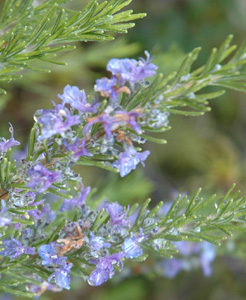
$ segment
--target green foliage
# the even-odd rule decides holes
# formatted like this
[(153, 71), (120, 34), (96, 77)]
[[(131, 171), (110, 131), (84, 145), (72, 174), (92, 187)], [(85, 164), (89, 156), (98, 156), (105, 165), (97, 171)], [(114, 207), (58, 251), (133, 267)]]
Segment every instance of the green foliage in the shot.
[(10, 81), (21, 77), (21, 75), (15, 74), (23, 69), (30, 69), (49, 72), (49, 70), (34, 68), (29, 62), (36, 59), (46, 62), (58, 64), (65, 64), (56, 60), (57, 53), (74, 49), (76, 47), (68, 44), (80, 41), (103, 41), (114, 39), (111, 32), (126, 33), (128, 29), (134, 26), (133, 20), (144, 17), (146, 14), (133, 14), (132, 10), (120, 11), (126, 6), (130, 4), (132, 0), (125, 1), (119, 0), (103, 1), (102, 3), (92, 0), (85, 8), (78, 12), (62, 6), (67, 0), (53, 1), (48, 0), (38, 4), (33, 0), (6, 1), (3, 5), (0, 17), (0, 61), (1, 65), (0, 76), (0, 81)]
[[(227, 193), (224, 197), (219, 197), (215, 195), (208, 197), (201, 197), (201, 188), (190, 198), (186, 196), (182, 197), (180, 194), (172, 204), (164, 218), (159, 221), (157, 225), (160, 229), (158, 235), (152, 238), (156, 239), (157, 237), (172, 241), (186, 240), (189, 241), (200, 241), (204, 240), (214, 244), (219, 245), (221, 240), (233, 235), (233, 231), (245, 231), (246, 214), (245, 197), (240, 196), (240, 191), (232, 193), (235, 187), (235, 184)], [(139, 222), (143, 223), (148, 216), (139, 216)]]
[(207, 100), (213, 99), (223, 95), (224, 90), (213, 92), (197, 93), (206, 88), (216, 86), (223, 87), (244, 92), (246, 91), (245, 80), (246, 66), (245, 52), (246, 54), (246, 43), (243, 43), (230, 59), (232, 53), (237, 47), (231, 45), (232, 35), (230, 35), (221, 46), (218, 50), (214, 47), (206, 64), (198, 69), (192, 70), (192, 64), (196, 61), (201, 48), (196, 48), (186, 56), (178, 71), (164, 78), (161, 74), (149, 85), (136, 92), (128, 101), (127, 106), (129, 110), (139, 105), (144, 105), (148, 102), (154, 101), (158, 97), (163, 97), (162, 106), (162, 110), (167, 112), (189, 116), (196, 116), (201, 115), (210, 110)]

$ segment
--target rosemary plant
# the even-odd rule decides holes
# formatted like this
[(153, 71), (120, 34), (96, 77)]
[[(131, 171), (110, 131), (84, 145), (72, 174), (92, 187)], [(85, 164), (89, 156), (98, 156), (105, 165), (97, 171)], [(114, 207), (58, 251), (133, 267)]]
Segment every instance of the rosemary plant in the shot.
[[(94, 286), (98, 286), (115, 276), (132, 260), (140, 263), (149, 257), (163, 257), (166, 276), (171, 277), (184, 266), (175, 256), (197, 254), (205, 275), (209, 275), (215, 254), (214, 245), (219, 245), (224, 238), (232, 236), (233, 232), (245, 230), (246, 213), (245, 198), (232, 187), (224, 197), (212, 196), (202, 197), (200, 188), (192, 197), (179, 195), (172, 204), (159, 202), (156, 207), (150, 209), (150, 199), (141, 205), (123, 206), (116, 202), (99, 203), (95, 209), (93, 202), (97, 202), (90, 187), (84, 186), (81, 176), (74, 171), (74, 165), (92, 166), (115, 172), (124, 177), (146, 161), (151, 151), (142, 151), (141, 145), (149, 141), (163, 144), (167, 141), (152, 135), (170, 130), (169, 121), (170, 114), (180, 114), (188, 116), (199, 116), (210, 110), (207, 101), (223, 95), (225, 87), (245, 92), (246, 50), (245, 42), (236, 52), (236, 46), (231, 46), (232, 35), (217, 49), (213, 49), (205, 65), (196, 69), (192, 66), (199, 53), (199, 47), (186, 56), (178, 71), (165, 78), (157, 73), (158, 67), (153, 63), (149, 53), (145, 52), (145, 58), (136, 59), (111, 59), (106, 66), (112, 77), (97, 79), (94, 88), (96, 96), (87, 94), (81, 87), (67, 85), (58, 97), (59, 103), (52, 102), (50, 108), (38, 110), (34, 115), (34, 124), (30, 132), (27, 151), (18, 165), (11, 157), (12, 149), (20, 144), (14, 137), (14, 129), (10, 123), (10, 137), (0, 138), (0, 242), (0, 290), (27, 298), (38, 296), (47, 290), (58, 291), (70, 288), (71, 278), (76, 276)], [(131, 1), (92, 1), (79, 12), (64, 8), (65, 1), (54, 1), (4, 1), (0, 17), (1, 53), (0, 81), (8, 81), (20, 77), (18, 73), (24, 68), (32, 69), (31, 60), (38, 59), (50, 63), (58, 63), (54, 58), (58, 52), (73, 49), (70, 43), (78, 41), (100, 41), (113, 38), (111, 32), (123, 32), (134, 25), (131, 21), (144, 16), (144, 14), (132, 14), (132, 10), (122, 11)], [(211, 93), (206, 92), (205, 87), (218, 86), (218, 91)], [(50, 196), (56, 203), (56, 211), (52, 210), (49, 201)], [(176, 271), (166, 263), (176, 262)]]

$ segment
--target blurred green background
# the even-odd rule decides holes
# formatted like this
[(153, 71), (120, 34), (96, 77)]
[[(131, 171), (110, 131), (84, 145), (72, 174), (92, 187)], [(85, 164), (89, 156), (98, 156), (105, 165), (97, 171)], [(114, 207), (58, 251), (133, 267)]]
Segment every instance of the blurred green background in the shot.
[[(51, 75), (26, 71), (24, 78), (4, 86), (9, 94), (0, 97), (1, 118), (0, 136), (8, 137), (8, 122), (11, 121), (15, 129), (15, 138), (23, 142), (23, 147), (33, 122), (32, 115), (38, 108), (51, 108), (50, 99), (56, 100), (66, 84), (77, 85), (82, 89), (86, 89), (87, 93), (92, 92), (95, 80), (106, 74), (105, 67), (108, 60), (113, 57), (136, 57), (142, 56), (145, 49), (155, 56), (154, 62), (159, 66), (159, 71), (168, 74), (178, 68), (185, 54), (198, 46), (202, 46), (203, 50), (196, 64), (200, 65), (205, 62), (212, 47), (219, 46), (228, 34), (233, 34), (235, 44), (239, 44), (245, 39), (246, 27), (246, 0), (133, 0), (132, 7), (136, 12), (148, 12), (146, 19), (137, 21), (135, 28), (131, 29), (128, 35), (117, 36), (114, 42), (97, 44), (91, 43), (78, 45), (77, 50), (59, 57), (68, 63), (68, 67), (48, 66), (52, 71)], [(150, 196), (154, 203), (161, 200), (170, 201), (177, 192), (191, 193), (201, 186), (206, 194), (214, 192), (219, 194), (226, 191), (235, 181), (240, 189), (246, 195), (246, 117), (246, 100), (244, 94), (228, 91), (225, 95), (211, 103), (212, 111), (201, 117), (170, 116), (172, 130), (162, 135), (169, 143), (164, 146), (149, 144), (145, 145), (153, 153), (148, 160), (145, 169), (141, 168), (136, 172), (123, 179), (93, 168), (77, 169), (82, 174), (85, 185), (91, 185), (98, 188), (97, 196), (101, 199), (108, 199), (126, 204), (144, 200)], [(173, 300), (183, 299), (236, 300), (246, 299), (246, 242), (244, 236), (236, 236), (235, 244), (226, 242), (218, 251), (218, 257), (214, 264), (214, 274), (206, 279), (200, 270), (188, 273), (182, 272), (174, 279), (167, 279), (156, 274), (154, 270), (154, 262), (149, 260), (142, 266), (134, 266), (132, 276), (122, 274), (121, 279), (117, 278), (99, 288), (93, 288), (77, 279), (73, 284), (73, 291), (56, 294), (45, 294), (41, 299), (129, 300), (158, 300), (162, 299)], [(70, 5), (79, 8), (89, 1), (73, 0)]]

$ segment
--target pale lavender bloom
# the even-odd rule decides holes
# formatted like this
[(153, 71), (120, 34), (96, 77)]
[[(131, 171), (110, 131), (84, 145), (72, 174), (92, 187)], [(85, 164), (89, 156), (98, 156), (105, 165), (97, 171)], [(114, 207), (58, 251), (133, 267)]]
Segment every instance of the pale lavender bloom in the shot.
[(49, 243), (51, 244), (41, 245), (39, 248), (38, 252), (39, 256), (43, 259), (42, 261), (42, 265), (59, 265), (64, 266), (62, 265), (66, 264), (66, 257), (59, 257), (58, 254), (58, 247), (56, 247), (56, 243), (54, 242)]
[(60, 180), (62, 175), (58, 172), (53, 172), (47, 169), (40, 163), (39, 163), (32, 168), (28, 170), (27, 175), (30, 177), (29, 182), (27, 186), (36, 190), (40, 193), (42, 193), (48, 189), (53, 183)]
[(123, 252), (119, 252), (107, 257), (100, 258), (99, 262), (97, 262), (96, 267), (96, 268), (90, 275), (88, 279), (88, 283), (93, 286), (99, 286), (110, 278), (112, 278), (114, 274), (114, 265), (121, 265), (121, 268), (123, 268), (123, 264), (122, 259), (125, 256)]
[(85, 144), (86, 144), (86, 140), (84, 139), (80, 140), (82, 139), (77, 138), (73, 144), (68, 144), (65, 140), (64, 142), (64, 146), (65, 144), (66, 149), (73, 152), (73, 155), (72, 155), (75, 161), (76, 161), (82, 156), (92, 156), (92, 154), (86, 149)]
[(208, 242), (204, 241), (200, 243), (195, 243), (183, 241), (179, 242), (176, 242), (177, 249), (179, 250), (180, 254), (186, 257), (189, 256), (196, 255), (199, 257), (202, 270), (205, 276), (210, 276), (212, 272), (212, 269), (211, 264), (215, 258), (216, 257), (215, 246)]
[(13, 147), (13, 146), (17, 146), (20, 145), (20, 142), (16, 141), (13, 136), (13, 127), (11, 123), (9, 123), (10, 127), (11, 137), (9, 140), (6, 140), (6, 139), (2, 137), (1, 139), (0, 137), (0, 152), (4, 153), (8, 151), (7, 150)]
[(48, 279), (49, 281), (53, 278), (55, 278), (55, 282), (57, 286), (64, 288), (68, 290), (70, 289), (70, 283), (71, 279), (70, 272), (71, 274), (71, 269), (73, 265), (72, 263), (66, 264), (66, 263), (62, 265), (63, 266), (55, 270), (55, 272), (51, 275), (50, 275)]
[(136, 119), (141, 115), (139, 112), (135, 111), (129, 111), (131, 112), (123, 111), (117, 111), (114, 117), (115, 124), (117, 124), (117, 127), (124, 126), (125, 126), (128, 124), (139, 134), (143, 133), (142, 132), (140, 125), (137, 123)]
[(65, 132), (72, 127), (72, 126), (80, 123), (80, 117), (77, 115), (71, 115), (70, 111), (61, 104), (55, 104), (54, 102), (55, 109), (51, 109), (47, 110), (43, 109), (38, 111), (36, 114), (35, 119), (36, 117), (38, 123), (42, 124), (41, 134), (38, 138), (39, 141), (46, 139), (54, 135), (63, 133)]
[(142, 152), (141, 153), (136, 151), (134, 147), (129, 147), (126, 151), (119, 154), (119, 159), (115, 161), (111, 166), (117, 168), (120, 172), (120, 176), (123, 177), (130, 173), (133, 169), (136, 169), (136, 167), (141, 161), (141, 163), (144, 167), (144, 162), (149, 155), (150, 153), (150, 151), (146, 151)]
[(97, 116), (92, 118), (88, 118), (89, 122), (84, 126), (83, 133), (85, 134), (89, 132), (90, 127), (94, 124), (98, 123), (102, 123), (107, 138), (110, 139), (112, 136), (112, 131), (114, 131), (120, 127), (123, 126), (131, 125), (131, 126), (136, 132), (140, 134), (142, 133), (140, 125), (137, 123), (136, 118), (141, 115), (139, 112), (133, 111), (128, 112), (124, 111), (118, 111), (112, 116), (107, 112), (103, 112), (103, 113)]
[(38, 253), (41, 258), (43, 259), (42, 261), (42, 265), (47, 266), (52, 266), (57, 268), (53, 274), (49, 277), (49, 281), (53, 278), (55, 278), (55, 281), (58, 286), (66, 289), (70, 289), (70, 271), (73, 265), (72, 263), (67, 263), (67, 258), (63, 256), (58, 256), (59, 249), (57, 247), (55, 242), (51, 242), (50, 244), (43, 245), (39, 247)]
[(96, 85), (94, 86), (94, 90), (100, 92), (101, 96), (106, 97), (110, 97), (112, 100), (117, 101), (118, 101), (118, 97), (119, 91), (117, 91), (117, 85), (118, 81), (116, 77), (108, 78), (104, 77), (106, 78), (97, 79), (96, 81)]
[(205, 241), (200, 244), (202, 244), (201, 247), (202, 251), (200, 255), (200, 263), (203, 273), (206, 277), (210, 276), (212, 273), (212, 268), (211, 264), (214, 260), (216, 256), (215, 246)]
[(89, 243), (89, 248), (93, 251), (99, 251), (103, 248), (110, 248), (111, 246), (111, 244), (109, 243), (105, 243), (104, 239), (102, 237), (96, 236), (91, 232), (90, 235), (91, 237)]
[(35, 253), (35, 248), (31, 247), (22, 246), (22, 244), (17, 240), (13, 238), (12, 239), (8, 239), (2, 240), (1, 248), (3, 245), (4, 249), (5, 250), (0, 251), (0, 255), (4, 256), (8, 256), (11, 258), (15, 258), (23, 254), (27, 254), (34, 255)]
[(142, 234), (141, 234), (138, 236), (137, 237), (132, 233), (130, 238), (126, 238), (122, 246), (122, 249), (125, 254), (126, 258), (130, 258), (130, 259), (138, 257), (142, 255), (143, 254), (143, 250), (142, 249), (139, 245), (143, 240), (144, 238)]
[(124, 209), (125, 208), (116, 202), (114, 202), (112, 203), (107, 203), (106, 206), (106, 210), (110, 217), (110, 223), (113, 225), (127, 226), (129, 225), (129, 221), (127, 215), (129, 210), (129, 206), (128, 208), (125, 212)]
[(5, 200), (1, 200), (1, 204), (0, 217), (0, 227), (9, 226), (11, 223), (11, 217), (8, 213), (7, 211), (6, 204)]
[(98, 286), (102, 284), (107, 281), (110, 277), (110, 276), (112, 273), (112, 277), (114, 273), (112, 272), (115, 270), (111, 270), (111, 273), (110, 273), (109, 269), (96, 269), (92, 271), (88, 279), (88, 283), (93, 286)]
[(90, 193), (91, 187), (85, 187), (87, 188), (82, 188), (80, 193), (79, 193), (78, 197), (71, 199), (65, 199), (62, 204), (60, 210), (62, 212), (74, 209), (76, 207), (81, 208), (84, 204), (85, 206), (85, 201), (89, 193)]
[(182, 259), (173, 258), (171, 259), (167, 259), (160, 262), (161, 267), (163, 268), (163, 276), (167, 277), (168, 278), (173, 278), (183, 269), (184, 265), (184, 263)]
[(64, 88), (64, 92), (62, 95), (58, 94), (58, 97), (63, 100), (62, 104), (65, 105), (66, 103), (72, 105), (70, 106), (76, 109), (80, 112), (89, 112), (96, 113), (97, 109), (100, 104), (93, 103), (93, 104), (88, 103), (87, 100), (86, 94), (84, 90), (81, 91), (77, 86), (73, 86), (68, 85)]
[(201, 247), (200, 243), (195, 243), (184, 241), (180, 241), (178, 242), (174, 242), (174, 243), (179, 251), (179, 253), (183, 256), (190, 256), (190, 255), (199, 253), (201, 251)]
[(115, 126), (115, 122), (114, 118), (107, 113), (105, 112), (103, 112), (103, 113), (97, 116), (90, 119), (90, 120), (85, 126), (83, 130), (84, 135), (89, 132), (90, 127), (94, 124), (98, 123), (102, 123), (103, 126), (107, 137), (109, 140), (112, 136), (112, 129), (113, 131)]
[(38, 221), (42, 219), (44, 220), (44, 222), (49, 224), (53, 222), (56, 218), (56, 213), (50, 209), (50, 204), (46, 203), (42, 208), (42, 210), (37, 209), (31, 210), (27, 213), (30, 215), (34, 218), (35, 221)]
[(146, 60), (142, 58), (138, 61), (134, 59), (127, 59), (129, 58), (121, 59), (111, 59), (108, 63), (107, 68), (108, 72), (109, 70), (113, 75), (121, 77), (120, 78), (123, 85), (126, 81), (133, 83), (136, 83), (143, 79), (150, 77), (156, 74), (157, 66), (151, 63), (150, 54), (146, 51), (145, 50), (145, 54), (147, 58)]
[(215, 250), (215, 246), (205, 241), (200, 243), (196, 243), (184, 241), (174, 243), (179, 251), (183, 258), (178, 258), (180, 259), (175, 258), (166, 260), (161, 263), (164, 269), (164, 273), (163, 274), (165, 277), (172, 278), (178, 273), (182, 270), (191, 270), (195, 268), (200, 264), (202, 271), (205, 276), (210, 276), (212, 272), (212, 268), (211, 264), (215, 258), (216, 254)]

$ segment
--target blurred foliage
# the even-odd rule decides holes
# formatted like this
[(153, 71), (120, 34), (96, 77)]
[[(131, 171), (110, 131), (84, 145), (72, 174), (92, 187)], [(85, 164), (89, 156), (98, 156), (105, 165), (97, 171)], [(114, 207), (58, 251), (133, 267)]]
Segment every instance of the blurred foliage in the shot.
[[(44, 74), (27, 71), (27, 76), (3, 87), (8, 90), (7, 103), (1, 95), (0, 100), (1, 120), (0, 135), (5, 137), (8, 132), (8, 122), (11, 121), (16, 129), (15, 134), (16, 139), (24, 141), (32, 123), (32, 115), (37, 108), (50, 108), (50, 100), (60, 93), (66, 84), (76, 85), (90, 92), (96, 78), (104, 75), (105, 65), (110, 57), (136, 57), (142, 54), (145, 49), (155, 56), (154, 62), (160, 66), (159, 70), (166, 75), (177, 69), (185, 54), (198, 46), (202, 46), (203, 50), (197, 64), (202, 64), (208, 56), (211, 48), (220, 44), (229, 33), (235, 34), (235, 43), (241, 43), (246, 34), (245, 0), (133, 0), (132, 6), (136, 12), (147, 12), (149, 16), (136, 22), (136, 27), (130, 30), (128, 35), (116, 38), (114, 42), (96, 44), (92, 43), (80, 44), (76, 51), (66, 54), (64, 60), (68, 62), (68, 66), (53, 66), (51, 74)], [(245, 137), (246, 121), (246, 109), (245, 96), (235, 92), (229, 92), (212, 103), (212, 112), (198, 118), (177, 116), (172, 116), (170, 120), (172, 130), (163, 134), (163, 138), (169, 140), (166, 146), (150, 145), (152, 154), (144, 171), (134, 173), (122, 180), (117, 175), (84, 167), (80, 169), (85, 183), (98, 187), (98, 194), (102, 199), (110, 201), (116, 200), (125, 205), (129, 202), (142, 201), (151, 195), (153, 202), (170, 200), (176, 192), (190, 192), (201, 186), (206, 187), (207, 193), (224, 191), (236, 181), (244, 194), (246, 193), (246, 141)], [(188, 300), (192, 299), (211, 300), (245, 300), (246, 259), (245, 254), (245, 236), (239, 235), (232, 241), (226, 243), (219, 249), (219, 257), (214, 265), (214, 274), (209, 278), (204, 278), (201, 271), (190, 273), (182, 272), (173, 280), (160, 277), (155, 274), (149, 260), (141, 267), (153, 270), (148, 275), (139, 275), (140, 270), (135, 269), (135, 275), (120, 282), (113, 281), (98, 288), (89, 287), (80, 281), (75, 284), (77, 289), (74, 293), (48, 294), (39, 299), (45, 299), (130, 300), (163, 300)], [(75, 9), (88, 0), (72, 1)], [(229, 257), (233, 252), (234, 258)]]

